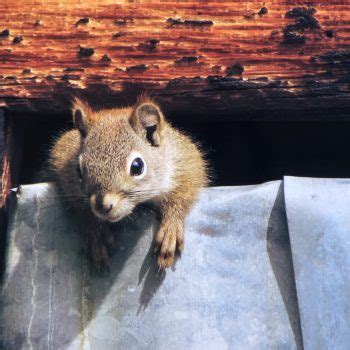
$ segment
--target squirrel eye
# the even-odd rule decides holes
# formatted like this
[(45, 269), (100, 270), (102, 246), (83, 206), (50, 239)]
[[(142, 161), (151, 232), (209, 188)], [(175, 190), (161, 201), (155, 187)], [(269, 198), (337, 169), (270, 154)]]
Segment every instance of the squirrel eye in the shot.
[(144, 163), (142, 159), (138, 157), (132, 161), (130, 169), (130, 174), (133, 176), (140, 176), (144, 171)]

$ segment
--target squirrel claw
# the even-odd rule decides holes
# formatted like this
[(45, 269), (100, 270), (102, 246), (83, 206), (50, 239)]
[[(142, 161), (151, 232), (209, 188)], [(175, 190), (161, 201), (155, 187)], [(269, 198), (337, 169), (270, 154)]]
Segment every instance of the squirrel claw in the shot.
[(160, 228), (158, 232), (157, 232), (155, 245), (154, 252), (158, 252), (157, 264), (159, 268), (164, 269), (172, 266), (174, 262), (174, 259), (177, 246), (179, 243), (178, 237), (181, 237), (177, 231), (177, 230), (173, 228), (179, 225), (175, 225), (167, 224)]
[(159, 255), (157, 260), (157, 264), (159, 268), (159, 270), (164, 270), (164, 269), (169, 267), (172, 266), (172, 265), (174, 261), (174, 253), (172, 253), (168, 252), (168, 253)]

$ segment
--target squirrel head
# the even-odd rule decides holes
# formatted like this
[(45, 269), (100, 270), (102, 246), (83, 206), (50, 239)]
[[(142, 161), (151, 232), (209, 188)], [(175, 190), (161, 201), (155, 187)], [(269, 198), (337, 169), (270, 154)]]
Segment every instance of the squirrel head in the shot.
[(137, 204), (160, 196), (169, 189), (171, 178), (169, 162), (166, 158), (166, 149), (163, 138), (163, 134), (165, 123), (164, 117), (158, 105), (149, 100), (140, 101), (133, 107), (117, 109), (104, 109), (97, 111), (93, 111), (86, 102), (76, 99), (73, 104), (72, 113), (75, 127), (79, 130), (81, 138), (80, 154), (77, 160), (77, 174), (83, 190), (89, 198), (91, 208), (95, 215), (104, 220), (115, 222), (130, 214)]

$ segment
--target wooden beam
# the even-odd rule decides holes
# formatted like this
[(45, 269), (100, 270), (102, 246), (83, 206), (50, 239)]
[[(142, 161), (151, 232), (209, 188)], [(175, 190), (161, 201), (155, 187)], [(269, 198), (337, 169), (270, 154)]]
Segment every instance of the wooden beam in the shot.
[(1, 184), (2, 188), (1, 197), (1, 206), (5, 205), (7, 196), (12, 188), (19, 185), (20, 168), (22, 159), (23, 139), (25, 129), (23, 125), (17, 125), (14, 120), (10, 118), (6, 121), (2, 117), (0, 127), (1, 132), (0, 143), (0, 152), (2, 159), (1, 169), (2, 173)]
[(192, 118), (216, 120), (259, 119), (347, 119), (350, 105), (349, 70), (350, 54), (350, 2), (337, 0), (313, 1), (311, 7), (305, 7), (301, 0), (256, 2), (252, 1), (230, 1), (222, 0), (215, 2), (187, 1), (122, 1), (116, 4), (114, 0), (51, 1), (24, 0), (16, 2), (4, 0), (0, 4), (0, 104), (13, 112), (41, 112), (53, 115), (66, 112), (72, 95), (86, 95), (96, 106), (102, 103), (108, 105), (132, 102), (140, 91), (147, 90), (163, 104), (166, 110), (177, 118)]

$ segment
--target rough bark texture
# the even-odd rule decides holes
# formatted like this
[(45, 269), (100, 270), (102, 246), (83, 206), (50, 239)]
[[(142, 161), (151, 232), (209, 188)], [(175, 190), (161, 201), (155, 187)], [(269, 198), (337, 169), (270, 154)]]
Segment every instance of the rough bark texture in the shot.
[(350, 105), (349, 73), (350, 51), (350, 2), (337, 0), (308, 2), (302, 1), (222, 1), (213, 2), (191, 1), (121, 1), (117, 4), (110, 0), (79, 1), (55, 0), (48, 1), (24, 0), (16, 2), (7, 0), (0, 2), (0, 105), (13, 112), (30, 111), (57, 114), (67, 111), (71, 95), (86, 95), (96, 106), (102, 101), (107, 105), (132, 102), (140, 91), (146, 90), (164, 104), (166, 111), (172, 112), (175, 118), (185, 118), (218, 120), (296, 118), (347, 118), (346, 112)]

